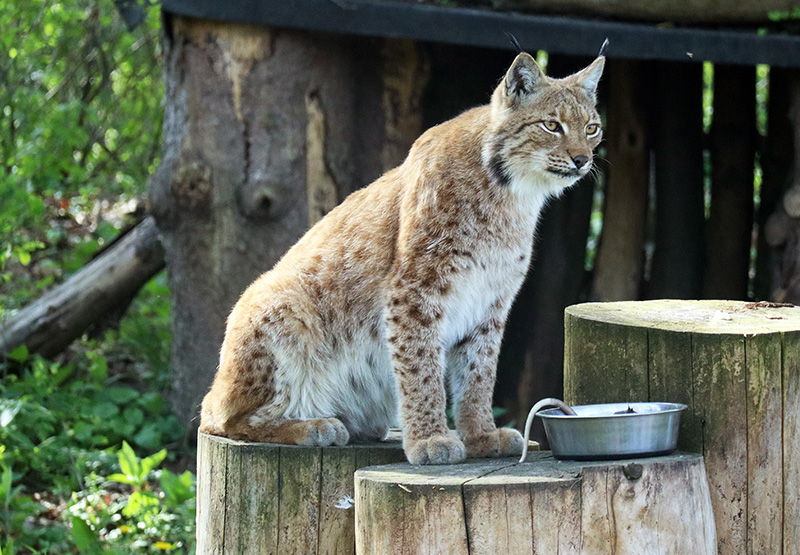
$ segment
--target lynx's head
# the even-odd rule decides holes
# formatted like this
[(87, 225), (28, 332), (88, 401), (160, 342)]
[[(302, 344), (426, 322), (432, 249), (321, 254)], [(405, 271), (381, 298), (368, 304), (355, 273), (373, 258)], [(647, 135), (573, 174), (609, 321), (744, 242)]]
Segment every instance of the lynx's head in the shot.
[(523, 52), (517, 56), (504, 78), (494, 92), (491, 103), (492, 125), (483, 147), (483, 161), (493, 179), (503, 185), (540, 190), (543, 186), (549, 193), (556, 193), (573, 184), (591, 170), (593, 161), (592, 151), (602, 140), (601, 122), (596, 107), (596, 90), (603, 70), (605, 58), (601, 56), (586, 68), (566, 78), (556, 79), (545, 76), (532, 56)]

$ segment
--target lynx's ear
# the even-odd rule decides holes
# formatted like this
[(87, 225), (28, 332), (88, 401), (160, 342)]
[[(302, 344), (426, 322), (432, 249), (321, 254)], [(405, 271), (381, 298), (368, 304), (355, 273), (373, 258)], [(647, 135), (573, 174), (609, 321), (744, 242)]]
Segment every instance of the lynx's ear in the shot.
[(516, 58), (509, 69), (504, 80), (505, 86), (505, 96), (511, 99), (525, 99), (547, 84), (545, 76), (532, 56), (522, 51)]
[(596, 100), (597, 87), (603, 72), (605, 61), (605, 57), (601, 55), (593, 62), (588, 66), (571, 77), (585, 92), (589, 98)]

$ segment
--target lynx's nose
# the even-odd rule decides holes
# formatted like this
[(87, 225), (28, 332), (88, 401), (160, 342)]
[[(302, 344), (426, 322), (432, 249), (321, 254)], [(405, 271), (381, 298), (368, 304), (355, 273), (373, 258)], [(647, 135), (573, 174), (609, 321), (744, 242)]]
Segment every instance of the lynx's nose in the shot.
[(577, 169), (579, 169), (583, 167), (589, 160), (588, 156), (582, 155), (578, 155), (572, 158), (572, 159)]

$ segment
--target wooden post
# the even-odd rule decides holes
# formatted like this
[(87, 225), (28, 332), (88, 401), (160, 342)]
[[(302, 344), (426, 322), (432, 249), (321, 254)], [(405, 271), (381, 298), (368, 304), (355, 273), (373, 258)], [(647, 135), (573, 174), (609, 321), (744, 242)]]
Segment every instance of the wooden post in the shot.
[(703, 287), (704, 299), (747, 299), (754, 209), (753, 203), (754, 160), (756, 147), (755, 110), (755, 68), (751, 66), (736, 66), (720, 64), (714, 68), (714, 85), (715, 91), (713, 123), (710, 135), (710, 148), (712, 175), (710, 216), (707, 237), (707, 260)]
[(608, 96), (607, 155), (609, 162), (606, 184), (602, 234), (597, 251), (592, 288), (592, 298), (598, 300), (633, 300), (639, 297), (644, 259), (645, 233), (648, 205), (648, 188), (650, 169), (650, 150), (647, 117), (651, 92), (650, 76), (647, 62), (611, 59), (608, 63), (608, 86), (611, 90)]
[(702, 289), (704, 204), (703, 193), (702, 66), (698, 64), (667, 62), (659, 62), (654, 64), (655, 76), (655, 102), (659, 109), (653, 110), (651, 125), (654, 131), (656, 197), (655, 232), (655, 247), (650, 278), (645, 294), (649, 298), (699, 298)]
[(405, 459), (398, 436), (386, 442), (338, 447), (315, 448), (234, 441), (200, 433), (198, 439), (197, 530), (197, 554), (246, 553), (272, 554), (283, 553), (324, 554), (346, 554), (354, 552), (353, 473), (363, 466), (393, 463)]
[(555, 461), (549, 452), (535, 452), (522, 465), (508, 459), (443, 467), (414, 467), (405, 463), (363, 469), (356, 472), (356, 552), (363, 555), (396, 553), (466, 555), (569, 554), (616, 555), (656, 553), (716, 555), (716, 541), (707, 481), (702, 456), (691, 454), (610, 462), (585, 462)]
[(762, 304), (730, 301), (648, 301), (644, 302), (590, 303), (568, 307), (566, 314), (565, 371), (565, 400), (572, 405), (611, 402), (660, 401), (687, 403), (689, 409), (682, 419), (678, 447), (704, 454), (717, 528), (720, 554), (798, 553), (800, 534), (800, 334), (800, 307), (769, 307)]

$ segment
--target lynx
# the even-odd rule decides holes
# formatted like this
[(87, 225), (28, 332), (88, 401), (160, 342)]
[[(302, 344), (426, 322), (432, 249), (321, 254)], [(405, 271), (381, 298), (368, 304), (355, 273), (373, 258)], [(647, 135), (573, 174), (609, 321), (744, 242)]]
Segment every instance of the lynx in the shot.
[[(217, 374), (201, 406), (201, 432), (252, 441), (318, 446), (382, 439), (400, 415), (405, 455), (412, 464), (454, 464), (468, 457), (496, 457), (521, 453), (522, 437), (516, 430), (496, 427), (492, 412), (492, 396), (499, 350), (507, 315), (529, 267), (537, 218), (548, 198), (557, 196), (591, 170), (592, 152), (603, 136), (596, 106), (596, 91), (606, 59), (601, 55), (586, 68), (564, 79), (547, 78), (530, 54), (519, 53), (487, 104), (428, 130), (414, 144), (404, 162), (365, 188), (355, 192), (308, 231), (273, 268), (255, 281), (242, 295), (229, 316)], [(445, 410), (448, 397), (454, 410), (457, 434), (448, 429)]]

